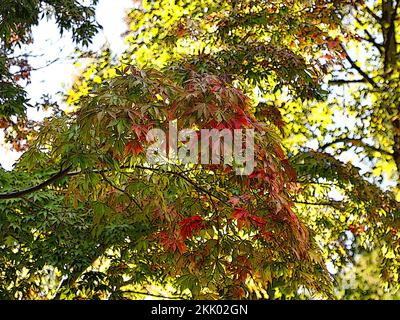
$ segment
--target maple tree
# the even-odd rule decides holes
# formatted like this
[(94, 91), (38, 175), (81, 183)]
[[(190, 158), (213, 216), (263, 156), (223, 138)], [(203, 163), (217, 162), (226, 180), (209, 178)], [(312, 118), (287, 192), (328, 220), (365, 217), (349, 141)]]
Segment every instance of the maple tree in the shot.
[[(126, 35), (130, 47), (118, 60), (106, 49), (87, 67), (65, 98), (70, 106), (68, 112), (57, 108), (29, 138), (29, 146), (12, 173), (2, 172), (0, 178), (3, 183), (0, 206), (0, 252), (0, 296), (10, 298), (138, 298), (155, 286), (166, 296), (189, 298), (290, 298), (333, 297), (334, 277), (327, 271), (326, 262), (330, 262), (341, 274), (358, 253), (374, 251), (382, 262), (382, 285), (395, 289), (398, 281), (399, 201), (396, 186), (383, 192), (382, 177), (398, 182), (397, 138), (398, 108), (398, 75), (396, 34), (398, 2), (374, 0), (372, 8), (368, 2), (315, 0), (237, 1), (145, 1), (130, 11), (128, 19), (130, 28)], [(169, 129), (170, 120), (175, 120), (179, 128), (206, 129), (254, 129), (256, 168), (249, 176), (236, 175), (235, 164), (183, 164), (173, 160), (163, 164), (148, 164), (145, 151), (151, 142), (145, 138), (151, 128)], [(371, 49), (364, 42), (377, 46), (383, 64), (374, 56), (368, 54), (372, 77), (362, 70), (347, 48), (355, 43), (365, 50)], [(341, 161), (341, 152), (349, 147), (373, 169), (362, 174), (354, 164)], [(380, 22), (384, 43), (379, 45), (364, 27), (382, 6)], [(352, 127), (337, 125), (344, 117), (359, 119)], [(338, 84), (350, 87), (342, 98), (336, 88)], [(351, 70), (357, 71), (362, 79), (352, 77)], [(312, 141), (317, 142), (317, 148), (309, 148)], [(328, 74), (336, 76), (326, 83)]]

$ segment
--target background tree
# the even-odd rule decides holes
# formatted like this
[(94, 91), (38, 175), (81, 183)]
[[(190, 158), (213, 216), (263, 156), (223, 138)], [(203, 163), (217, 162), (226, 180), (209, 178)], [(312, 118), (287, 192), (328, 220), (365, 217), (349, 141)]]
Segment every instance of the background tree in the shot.
[(37, 25), (42, 18), (54, 18), (62, 35), (66, 31), (71, 31), (73, 42), (87, 46), (100, 27), (95, 20), (95, 12), (94, 7), (99, 0), (89, 1), (87, 6), (82, 5), (80, 1), (73, 0), (61, 1), (40, 1), (34, 0), (18, 1), (4, 0), (0, 7), (0, 128), (4, 130), (7, 141), (12, 142), (15, 150), (21, 151), (28, 129), (33, 127), (33, 123), (27, 123), (26, 112), (27, 107), (33, 107), (24, 88), (29, 81), (32, 68), (29, 63), (29, 55), (21, 54), (18, 49), (33, 42), (32, 27)]

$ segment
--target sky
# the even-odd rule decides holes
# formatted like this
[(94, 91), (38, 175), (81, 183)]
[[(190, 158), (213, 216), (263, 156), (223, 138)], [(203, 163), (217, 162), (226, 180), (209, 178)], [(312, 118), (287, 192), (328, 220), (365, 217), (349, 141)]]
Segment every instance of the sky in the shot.
[[(74, 66), (74, 61), (70, 58), (74, 51), (75, 47), (72, 42), (70, 34), (66, 33), (61, 37), (54, 20), (42, 20), (39, 25), (33, 28), (34, 43), (21, 49), (22, 52), (28, 52), (37, 57), (33, 57), (29, 60), (33, 68), (38, 70), (32, 72), (31, 82), (26, 89), (31, 100), (30, 103), (34, 104), (39, 101), (43, 94), (51, 94), (58, 102), (62, 102), (62, 96), (59, 92), (66, 92), (72, 83), (75, 75), (79, 74), (79, 70)], [(96, 18), (103, 28), (95, 37), (92, 44), (89, 49), (95, 51), (101, 50), (102, 46), (106, 43), (108, 43), (113, 52), (117, 54), (123, 52), (125, 45), (122, 33), (126, 31), (127, 27), (124, 21), (127, 9), (132, 8), (133, 0), (100, 0), (96, 10)], [(0, 145), (0, 164), (4, 169), (11, 170), (14, 163), (19, 158), (20, 154), (11, 150), (9, 146)], [(47, 114), (32, 109), (28, 111), (28, 118), (35, 120), (41, 120)], [(0, 131), (0, 141), (2, 141), (4, 136)], [(55, 63), (48, 63), (58, 59)]]

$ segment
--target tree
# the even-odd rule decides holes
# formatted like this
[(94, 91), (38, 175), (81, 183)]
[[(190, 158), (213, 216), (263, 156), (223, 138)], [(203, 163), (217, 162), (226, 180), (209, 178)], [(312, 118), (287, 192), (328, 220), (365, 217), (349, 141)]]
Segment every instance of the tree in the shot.
[[(337, 69), (345, 58), (358, 71), (358, 65), (345, 48), (345, 42), (359, 40), (345, 23), (360, 5), (352, 1), (147, 1), (129, 13), (130, 30), (126, 36), (132, 46), (116, 61), (107, 49), (84, 72), (65, 99), (76, 110), (68, 113), (58, 110), (42, 124), (40, 132), (30, 136), (31, 146), (23, 156), (16, 169), (21, 178), (16, 184), (3, 172), (7, 186), (4, 190), (22, 190), (0, 194), (1, 204), (1, 228), (4, 239), (2, 267), (2, 294), (7, 297), (38, 296), (65, 298), (132, 298), (147, 294), (146, 287), (156, 284), (169, 294), (193, 298), (284, 298), (332, 297), (333, 281), (324, 264), (330, 260), (339, 271), (363, 249), (382, 248), (384, 284), (396, 286), (398, 274), (398, 226), (399, 204), (393, 191), (382, 192), (378, 179), (366, 179), (352, 163), (345, 164), (332, 154), (322, 152), (335, 144), (326, 140), (342, 134), (338, 126), (331, 130), (331, 107), (341, 111), (337, 92), (323, 85), (328, 70)], [(151, 128), (169, 129), (169, 120), (175, 120), (179, 128), (206, 129), (255, 129), (256, 168), (250, 176), (236, 176), (235, 165), (214, 164), (192, 165), (171, 161), (165, 164), (149, 164), (144, 152), (151, 142), (145, 138)], [(34, 171), (44, 182), (24, 190), (21, 186)], [(380, 148), (362, 142), (353, 144), (363, 147), (363, 152), (387, 156)], [(365, 76), (362, 82), (335, 78), (335, 82), (372, 85)], [(315, 138), (323, 145), (317, 150), (309, 150), (306, 143)], [(371, 95), (382, 94), (383, 103), (394, 97), (385, 91), (377, 93), (372, 88)]]
[(73, 42), (87, 46), (100, 27), (94, 19), (95, 14), (94, 7), (98, 1), (94, 0), (89, 2), (89, 6), (84, 6), (77, 0), (57, 1), (43, 0), (39, 1), (35, 0), (18, 1), (4, 0), (0, 8), (0, 103), (0, 128), (5, 130), (7, 140), (13, 143), (14, 149), (20, 152), (23, 148), (23, 142), (32, 124), (27, 122), (26, 115), (26, 109), (32, 106), (23, 87), (29, 80), (32, 69), (29, 63), (29, 55), (19, 54), (17, 49), (32, 43), (32, 27), (38, 24), (41, 19), (54, 17), (61, 34), (66, 31), (71, 31)]
[(373, 300), (381, 299), (388, 300), (392, 299), (397, 300), (399, 297), (398, 291), (382, 286), (382, 282), (380, 278), (380, 272), (378, 267), (382, 261), (377, 260), (380, 255), (376, 250), (371, 253), (365, 253), (361, 254), (355, 259), (355, 263), (349, 268), (345, 268), (342, 273), (338, 278), (340, 285), (339, 284), (340, 291), (336, 294), (339, 299), (362, 300)]
[[(365, 2), (358, 3), (348, 9), (346, 16), (354, 27), (348, 41), (342, 44), (345, 60), (341, 69), (336, 71), (337, 76), (330, 82), (345, 87), (347, 100), (343, 102), (343, 109), (347, 110), (356, 119), (360, 119), (349, 132), (345, 130), (327, 133), (333, 137), (331, 141), (321, 145), (321, 150), (331, 149), (335, 153), (353, 148), (360, 153), (360, 158), (367, 158), (372, 163), (373, 175), (381, 177), (384, 171), (387, 179), (398, 179), (400, 166), (399, 149), (398, 104), (399, 98), (398, 51), (398, 17), (399, 3), (395, 1), (374, 1), (369, 3)], [(369, 53), (357, 55), (357, 51)], [(349, 51), (350, 47), (358, 49)]]
[[(345, 8), (343, 19), (348, 22), (343, 25), (345, 35), (336, 37), (342, 50), (343, 62), (334, 69), (330, 80), (331, 92), (324, 104), (309, 104), (299, 112), (293, 123), (298, 123), (301, 118), (308, 117), (310, 127), (300, 127), (297, 136), (290, 138), (300, 145), (305, 141), (315, 140), (319, 152), (313, 152), (312, 158), (317, 160), (318, 165), (309, 162), (309, 167), (301, 170), (307, 183), (319, 181), (317, 193), (313, 186), (309, 191), (310, 198), (306, 202), (317, 204), (317, 211), (323, 212), (324, 217), (318, 212), (307, 214), (321, 223), (314, 224), (317, 235), (321, 234), (327, 225), (332, 231), (325, 236), (325, 241), (334, 247), (335, 264), (340, 269), (355, 257), (359, 252), (379, 250), (378, 261), (382, 261), (383, 265), (381, 269), (382, 287), (386, 281), (396, 282), (398, 277), (397, 264), (398, 251), (396, 246), (398, 239), (399, 194), (398, 183), (399, 175), (398, 156), (398, 103), (399, 99), (397, 55), (399, 51), (397, 35), (398, 23), (398, 1), (372, 1), (356, 3)], [(349, 163), (344, 167), (330, 156), (326, 157), (320, 153), (327, 151), (337, 159), (352, 159), (353, 163), (362, 167), (364, 182), (355, 176), (356, 172)], [(340, 201), (334, 201), (331, 196), (333, 189), (336, 194), (341, 193)], [(385, 224), (381, 222), (382, 215), (388, 220)], [(293, 114), (290, 107), (286, 109), (289, 115)], [(332, 248), (325, 251), (332, 256)], [(330, 117), (323, 116), (323, 112), (328, 113)], [(327, 171), (328, 162), (332, 169)], [(316, 174), (318, 166), (320, 174)], [(388, 192), (382, 193), (382, 188)], [(346, 257), (345, 261), (339, 257)], [(311, 182), (307, 175), (312, 177)], [(312, 198), (317, 194), (317, 199)]]

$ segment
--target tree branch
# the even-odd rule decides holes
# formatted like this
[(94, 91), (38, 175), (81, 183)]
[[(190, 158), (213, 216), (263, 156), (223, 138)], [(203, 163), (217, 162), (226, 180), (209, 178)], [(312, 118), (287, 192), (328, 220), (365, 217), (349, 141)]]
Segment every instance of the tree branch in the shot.
[(383, 44), (378, 43), (368, 30), (364, 30), (364, 31), (368, 37), (368, 38), (363, 39), (373, 44), (377, 49), (380, 53), (381, 55), (383, 52)]
[(105, 182), (115, 189), (125, 194), (140, 210), (144, 210), (143, 209), (134, 197), (132, 197), (129, 193), (122, 189), (117, 186), (108, 179), (107, 178), (104, 174), (104, 172), (101, 172), (100, 174)]
[(177, 296), (170, 297), (161, 295), (154, 294), (147, 292), (143, 292), (128, 290), (122, 290), (122, 294), (126, 294), (126, 293), (142, 295), (150, 296), (158, 298), (168, 299), (173, 300), (180, 300), (184, 298)]
[(391, 152), (374, 146), (372, 146), (362, 141), (362, 139), (346, 138), (340, 138), (325, 144), (319, 148), (321, 151), (325, 151), (328, 147), (330, 147), (335, 144), (340, 143), (349, 143), (357, 147), (364, 147), (365, 149), (369, 149), (387, 155), (391, 156), (395, 155)]
[(366, 83), (366, 81), (363, 77), (362, 79), (355, 79), (351, 80), (347, 79), (334, 79), (329, 81), (329, 84), (338, 85), (346, 84), (351, 83)]
[(371, 8), (370, 9), (368, 5), (364, 5), (364, 8), (367, 12), (368, 13), (381, 25), (382, 25), (382, 17), (379, 17)]
[(66, 176), (71, 168), (71, 166), (70, 166), (56, 174), (47, 180), (35, 186), (19, 191), (15, 191), (13, 192), (0, 194), (0, 200), (11, 199), (16, 198), (20, 198), (26, 195), (42, 189), (48, 186)]
[(311, 202), (296, 200), (292, 200), (294, 203), (306, 205), (321, 206), (333, 206), (337, 207), (338, 205), (342, 206), (343, 205), (341, 201), (336, 201), (334, 200), (322, 202)]
[[(0, 194), (0, 200), (18, 198), (42, 189), (49, 185), (66, 176), (70, 177), (86, 173), (96, 173), (102, 175), (107, 172), (113, 171), (110, 169), (95, 169), (88, 171), (80, 171), (68, 172), (73, 167), (71, 166), (66, 168), (47, 180), (33, 187), (19, 191), (12, 192), (8, 193)], [(164, 172), (164, 173), (177, 176), (186, 181), (192, 185), (198, 190), (214, 198), (221, 202), (226, 204), (226, 201), (199, 185), (189, 178), (184, 175), (183, 172), (178, 172), (156, 168), (149, 167), (137, 165), (133, 167), (125, 166), (127, 167), (121, 167), (121, 169), (138, 169), (154, 171), (159, 172)], [(120, 191), (124, 193), (126, 192), (124, 190), (119, 188), (111, 183), (111, 186)], [(108, 179), (105, 180), (107, 183)]]
[(357, 70), (360, 75), (370, 84), (375, 88), (379, 88), (377, 84), (375, 82), (367, 73), (362, 70), (350, 56), (346, 50), (343, 44), (341, 44), (341, 47), (346, 56), (346, 58), (353, 68)]
[[(356, 36), (358, 37), (358, 38), (368, 42), (372, 43), (376, 49), (380, 52), (381, 56), (383, 53), (383, 44), (379, 44), (367, 29), (365, 27), (365, 30), (363, 30), (367, 37)], [(354, 17), (356, 20), (360, 25), (365, 26), (366, 24), (367, 23), (363, 23), (356, 15), (355, 17)]]
[(383, 28), (384, 38), (384, 61), (385, 71), (396, 65), (397, 60), (396, 57), (397, 52), (396, 43), (396, 32), (395, 34), (396, 25), (395, 21), (397, 16), (397, 9), (398, 11), (400, 1), (396, 1), (396, 4), (394, 8), (392, 6), (392, 2), (387, 2), (382, 5), (382, 17), (384, 24)]

